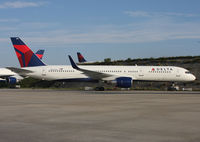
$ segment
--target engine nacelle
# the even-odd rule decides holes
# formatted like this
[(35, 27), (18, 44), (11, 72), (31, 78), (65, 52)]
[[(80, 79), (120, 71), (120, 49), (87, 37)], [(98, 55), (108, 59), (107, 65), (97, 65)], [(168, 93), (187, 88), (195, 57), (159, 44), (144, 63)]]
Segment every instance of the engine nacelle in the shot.
[(128, 77), (118, 77), (120, 78), (116, 78), (116, 87), (125, 88), (131, 88), (132, 84), (132, 78)]
[(14, 77), (8, 77), (7, 80), (8, 83), (11, 84), (16, 84), (17, 83), (17, 79)]

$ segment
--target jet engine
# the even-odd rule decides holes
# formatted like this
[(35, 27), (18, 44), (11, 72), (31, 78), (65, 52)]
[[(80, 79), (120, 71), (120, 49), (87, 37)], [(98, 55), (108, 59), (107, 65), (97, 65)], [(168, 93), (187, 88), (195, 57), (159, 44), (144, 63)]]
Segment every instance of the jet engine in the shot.
[(132, 84), (132, 78), (128, 77), (118, 77), (120, 78), (116, 78), (116, 87), (125, 88), (131, 88)]
[(16, 84), (17, 83), (17, 79), (14, 77), (9, 77), (6, 79), (9, 84)]

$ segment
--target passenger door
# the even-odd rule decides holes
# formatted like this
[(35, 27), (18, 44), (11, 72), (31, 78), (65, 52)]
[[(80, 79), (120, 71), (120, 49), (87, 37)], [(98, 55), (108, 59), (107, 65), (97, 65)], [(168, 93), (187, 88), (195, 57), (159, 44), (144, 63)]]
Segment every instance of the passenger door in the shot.
[(176, 78), (180, 78), (181, 77), (179, 69), (177, 69), (176, 74)]
[(139, 73), (138, 75), (141, 80), (144, 76), (144, 73), (142, 69), (141, 70), (140, 68)]
[(42, 78), (44, 79), (46, 76), (46, 69), (42, 69)]

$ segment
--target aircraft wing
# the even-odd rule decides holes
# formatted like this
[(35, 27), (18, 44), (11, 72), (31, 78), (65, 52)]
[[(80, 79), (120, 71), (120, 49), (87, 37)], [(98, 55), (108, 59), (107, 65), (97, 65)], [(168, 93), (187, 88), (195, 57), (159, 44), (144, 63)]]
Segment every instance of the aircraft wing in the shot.
[(91, 78), (95, 79), (102, 80), (102, 78), (105, 78), (113, 76), (108, 74), (107, 74), (94, 71), (87, 70), (83, 69), (78, 70), (84, 72), (82, 73), (90, 77)]
[(13, 67), (5, 67), (8, 69), (20, 75), (25, 75), (29, 73), (32, 73), (32, 71), (25, 69)]
[(70, 61), (73, 68), (82, 72), (84, 73), (82, 74), (84, 74), (91, 78), (101, 80), (104, 78), (110, 77), (114, 75), (112, 75), (103, 73), (89, 70), (79, 68), (73, 60), (71, 56), (69, 56)]
[(0, 78), (5, 78), (13, 76), (14, 75), (0, 75)]

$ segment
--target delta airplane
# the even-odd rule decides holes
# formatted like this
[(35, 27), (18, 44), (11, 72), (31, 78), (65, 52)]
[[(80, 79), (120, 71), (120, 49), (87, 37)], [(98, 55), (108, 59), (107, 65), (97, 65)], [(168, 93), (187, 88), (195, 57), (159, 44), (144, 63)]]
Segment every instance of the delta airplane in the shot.
[[(19, 81), (25, 78), (23, 78), (23, 77), (16, 73), (6, 68), (0, 68), (0, 81), (4, 81), (5, 83), (5, 81), (11, 84), (15, 84)], [(35, 53), (38, 58), (41, 59), (42, 59), (44, 52), (44, 50), (40, 50), (42, 49), (39, 50)]]
[(53, 81), (69, 81), (76, 80), (89, 81), (96, 80), (100, 82), (111, 83), (115, 83), (117, 87), (124, 88), (129, 88), (132, 86), (132, 82), (137, 80), (144, 81), (161, 81), (178, 82), (182, 82), (193, 81), (197, 78), (186, 69), (180, 67), (170, 66), (105, 66), (107, 65), (102, 66), (96, 65), (83, 65), (77, 66), (70, 55), (69, 58), (72, 66), (66, 65), (48, 65), (44, 64), (20, 38), (16, 37), (12, 37), (11, 40), (22, 68), (8, 67), (12, 71), (24, 76), (28, 76), (39, 79)]

